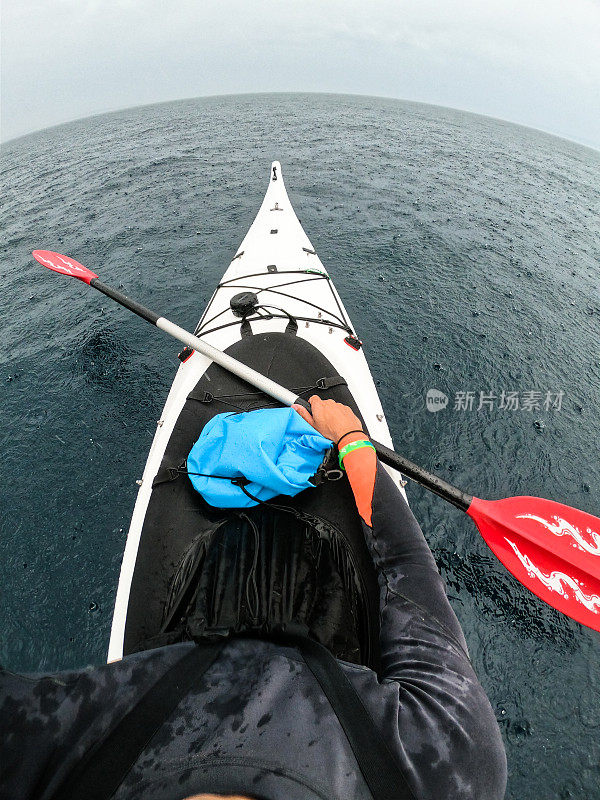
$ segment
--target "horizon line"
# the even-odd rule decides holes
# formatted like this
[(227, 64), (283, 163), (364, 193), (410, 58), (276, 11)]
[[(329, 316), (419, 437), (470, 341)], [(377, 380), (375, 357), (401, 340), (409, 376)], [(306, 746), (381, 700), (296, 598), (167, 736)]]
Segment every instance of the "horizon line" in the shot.
[(588, 140), (577, 139), (543, 128), (539, 128), (509, 119), (501, 117), (497, 117), (468, 109), (386, 95), (372, 95), (349, 92), (283, 91), (270, 92), (234, 92), (183, 97), (109, 109), (91, 113), (82, 117), (71, 118), (42, 128), (32, 130), (7, 139), (0, 139), (0, 144), (5, 145), (13, 143), (24, 138), (57, 128), (97, 117), (106, 116), (136, 109), (149, 108), (155, 106), (187, 102), (194, 100), (204, 100), (222, 98), (262, 96), (293, 95), (303, 95), (349, 97), (357, 97), (370, 99), (395, 101), (401, 103), (410, 103), (444, 109), (481, 117), (508, 124), (545, 134), (595, 151), (600, 154), (600, 143), (593, 143)]

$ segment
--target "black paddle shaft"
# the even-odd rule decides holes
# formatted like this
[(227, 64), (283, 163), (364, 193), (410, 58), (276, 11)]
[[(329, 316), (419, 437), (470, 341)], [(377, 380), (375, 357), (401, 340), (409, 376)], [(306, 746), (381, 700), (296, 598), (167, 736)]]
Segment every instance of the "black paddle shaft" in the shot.
[(472, 502), (473, 497), (435, 475), (428, 472), (422, 468), (401, 456), (391, 449), (377, 442), (371, 440), (381, 462), (395, 469), (454, 505), (462, 511), (467, 511)]
[[(370, 439), (371, 443), (375, 448), (378, 457), (381, 462), (403, 474), (454, 505), (462, 511), (466, 511), (471, 504), (473, 497), (401, 456), (391, 449), (380, 443)], [(310, 413), (311, 409), (308, 402), (302, 398), (297, 398), (295, 403), (306, 408)]]
[(154, 325), (156, 325), (157, 321), (161, 317), (149, 309), (140, 304), (118, 291), (100, 281), (98, 278), (93, 278), (89, 285), (95, 288), (107, 296), (123, 306)]

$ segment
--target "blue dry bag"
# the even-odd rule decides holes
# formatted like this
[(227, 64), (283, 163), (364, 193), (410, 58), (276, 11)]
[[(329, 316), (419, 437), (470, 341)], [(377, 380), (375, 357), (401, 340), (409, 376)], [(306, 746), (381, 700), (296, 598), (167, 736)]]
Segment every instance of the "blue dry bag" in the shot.
[(210, 505), (222, 508), (242, 508), (258, 504), (245, 494), (241, 487), (228, 479), (245, 478), (248, 482), (243, 485), (247, 492), (263, 502), (280, 494), (292, 496), (313, 485), (309, 480), (316, 473), (332, 443), (313, 428), (292, 408), (277, 408), (238, 413), (222, 413), (215, 416), (207, 423), (187, 458), (187, 472), (194, 487)]

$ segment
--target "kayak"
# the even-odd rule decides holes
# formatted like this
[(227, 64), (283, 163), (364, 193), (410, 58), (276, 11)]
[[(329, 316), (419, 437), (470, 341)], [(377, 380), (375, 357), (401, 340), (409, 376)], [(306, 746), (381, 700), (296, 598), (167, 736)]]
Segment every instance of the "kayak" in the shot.
[[(267, 192), (255, 219), (212, 296), (195, 331), (196, 336), (307, 399), (314, 394), (348, 404), (361, 419), (370, 437), (391, 448), (392, 442), (381, 403), (358, 336), (331, 279), (296, 216), (285, 188), (280, 164), (276, 160), (271, 167)], [(191, 581), (190, 562), (198, 542), (214, 534), (226, 519), (228, 510), (208, 507), (183, 473), (188, 454), (208, 421), (218, 413), (273, 407), (279, 404), (193, 349), (186, 348), (179, 354), (180, 364), (160, 418), (140, 484), (125, 547), (115, 603), (108, 654), (109, 663), (160, 641), (174, 615), (174, 592), (180, 599)], [(294, 512), (294, 524), (309, 525), (322, 537), (336, 540), (335, 551), (348, 585), (358, 587), (355, 613), (363, 630), (364, 649), (355, 660), (374, 664), (373, 643), (378, 623), (378, 586), (348, 482), (330, 479), (285, 501), (287, 510)], [(404, 482), (400, 473), (386, 467), (404, 496)], [(262, 509), (257, 510), (253, 529), (267, 524)]]

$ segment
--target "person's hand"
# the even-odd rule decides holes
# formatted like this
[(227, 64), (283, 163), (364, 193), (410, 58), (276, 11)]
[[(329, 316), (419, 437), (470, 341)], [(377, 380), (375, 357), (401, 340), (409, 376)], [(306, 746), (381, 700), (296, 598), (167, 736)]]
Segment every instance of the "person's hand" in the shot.
[[(345, 439), (344, 434), (354, 431), (362, 431), (363, 427), (361, 422), (349, 407), (330, 399), (322, 400), (317, 394), (309, 398), (312, 414), (302, 406), (294, 404), (292, 407), (312, 426), (325, 437), (336, 443), (342, 436), (344, 439), (340, 446), (352, 440), (352, 436)], [(359, 432), (354, 438), (360, 438)]]

